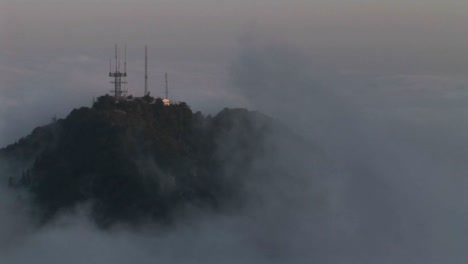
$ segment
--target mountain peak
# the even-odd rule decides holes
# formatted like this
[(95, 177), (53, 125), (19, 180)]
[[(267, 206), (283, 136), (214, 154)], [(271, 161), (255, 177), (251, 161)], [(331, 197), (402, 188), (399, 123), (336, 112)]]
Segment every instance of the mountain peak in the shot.
[[(214, 117), (192, 112), (189, 106), (183, 102), (165, 105), (160, 98), (143, 97), (117, 102), (110, 96), (102, 96), (95, 101), (92, 107), (83, 107), (73, 110), (66, 118), (57, 120), (50, 124), (36, 129), (28, 136), (0, 151), (1, 157), (22, 162), (19, 170), (9, 179), (11, 188), (26, 189), (31, 193), (32, 201), (38, 206), (42, 221), (48, 221), (60, 212), (84, 203), (90, 203), (92, 216), (100, 226), (107, 226), (119, 221), (131, 223), (149, 219), (170, 223), (173, 213), (188, 206), (216, 210), (240, 203), (242, 191), (242, 173), (252, 162), (253, 156), (263, 149), (263, 139), (273, 123), (270, 117), (244, 109), (224, 109)], [(243, 165), (226, 172), (226, 165), (241, 162)], [(236, 145), (235, 153), (225, 145), (227, 141)], [(239, 176), (231, 177), (233, 173)]]

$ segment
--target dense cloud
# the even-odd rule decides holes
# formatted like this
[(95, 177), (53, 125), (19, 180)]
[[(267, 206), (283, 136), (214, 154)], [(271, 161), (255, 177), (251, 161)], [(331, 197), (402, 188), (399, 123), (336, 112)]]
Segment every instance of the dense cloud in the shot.
[[(329, 195), (336, 198), (332, 214), (338, 214), (339, 224), (328, 221), (325, 225), (338, 232), (323, 233), (329, 249), (336, 249), (322, 256), (337, 261), (334, 257), (341, 255), (349, 262), (390, 263), (436, 263), (444, 260), (453, 263), (461, 263), (466, 257), (460, 246), (467, 241), (452, 230), (466, 230), (466, 206), (463, 202), (467, 197), (463, 190), (467, 182), (462, 176), (467, 168), (461, 158), (467, 154), (451, 142), (465, 145), (463, 137), (440, 127), (456, 122), (453, 117), (449, 121), (420, 115), (413, 108), (423, 109), (422, 114), (431, 113), (448, 118), (452, 114), (464, 110), (453, 106), (455, 98), (443, 96), (448, 92), (435, 91), (430, 87), (436, 87), (436, 78), (419, 79), (419, 87), (408, 87), (400, 78), (397, 85), (381, 80), (380, 85), (397, 86), (392, 89), (387, 88), (372, 92), (372, 84), (363, 78), (360, 85), (368, 85), (368, 88), (355, 88), (351, 78), (337, 75), (333, 80), (329, 78), (330, 74), (320, 69), (314, 69), (314, 65), (290, 47), (281, 47), (258, 43), (241, 52), (240, 58), (234, 66), (233, 77), (234, 82), (248, 98), (265, 98), (265, 100), (253, 100), (258, 108), (281, 118), (308, 137), (318, 141), (335, 164), (335, 175), (330, 177), (333, 190)], [(324, 78), (318, 83), (313, 76), (318, 74)], [(347, 88), (362, 94), (349, 95)], [(466, 126), (458, 125), (461, 130), (466, 131)], [(393, 90), (399, 94), (386, 94)]]

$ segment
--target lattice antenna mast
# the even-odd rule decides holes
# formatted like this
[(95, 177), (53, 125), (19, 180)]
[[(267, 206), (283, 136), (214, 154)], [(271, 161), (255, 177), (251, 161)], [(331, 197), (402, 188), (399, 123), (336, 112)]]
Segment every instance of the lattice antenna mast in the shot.
[[(114, 84), (114, 90), (110, 92), (114, 93), (115, 99), (118, 100), (124, 97), (126, 92), (122, 90), (122, 84), (126, 84), (128, 83), (124, 80), (121, 79), (126, 77), (127, 77), (126, 68), (126, 47), (125, 45), (124, 56), (124, 70), (122, 73), (120, 70), (121, 61), (120, 60), (120, 50), (116, 43), (115, 48), (115, 72), (109, 72), (109, 77), (111, 77), (115, 79), (110, 83)], [(112, 68), (112, 62), (110, 62), (110, 68)]]
[(148, 94), (148, 53), (147, 46), (145, 46), (145, 84), (144, 88), (145, 88), (144, 92), (144, 96), (147, 96)]

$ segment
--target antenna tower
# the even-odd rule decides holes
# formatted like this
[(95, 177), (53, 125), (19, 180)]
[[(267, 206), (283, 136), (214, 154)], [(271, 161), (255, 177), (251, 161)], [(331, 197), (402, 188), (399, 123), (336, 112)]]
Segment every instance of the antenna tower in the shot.
[(148, 94), (148, 53), (147, 46), (145, 46), (145, 85), (144, 96), (147, 96)]
[(165, 73), (165, 98), (163, 100), (164, 105), (168, 106), (172, 103), (171, 102), (168, 98), (168, 75), (169, 74)]
[(168, 73), (165, 73), (165, 98), (168, 99)]
[(127, 83), (123, 78), (127, 77), (126, 68), (126, 45), (124, 48), (124, 67), (123, 72), (120, 71), (121, 59), (120, 48), (119, 48), (116, 43), (115, 48), (115, 70), (116, 71), (112, 72), (112, 61), (111, 59), (110, 66), (109, 77), (114, 78), (114, 80), (110, 82), (115, 85), (114, 86), (114, 90), (110, 92), (114, 93), (114, 95), (116, 100), (120, 99), (125, 96), (126, 91), (122, 89), (122, 84), (127, 84)]

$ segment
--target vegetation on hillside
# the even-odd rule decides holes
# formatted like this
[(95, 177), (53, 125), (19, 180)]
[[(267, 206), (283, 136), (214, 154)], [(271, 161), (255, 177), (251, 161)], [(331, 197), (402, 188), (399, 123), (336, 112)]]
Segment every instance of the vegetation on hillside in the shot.
[(111, 96), (101, 96), (91, 108), (84, 107), (74, 110), (64, 119), (59, 119), (48, 125), (36, 129), (28, 136), (0, 151), (0, 158), (24, 162), (20, 174), (9, 179), (11, 187), (29, 190), (44, 222), (49, 220), (63, 210), (72, 208), (81, 203), (89, 203), (93, 217), (100, 226), (109, 226), (118, 221), (130, 223), (152, 220), (170, 224), (175, 212), (186, 207), (196, 207), (211, 210), (221, 210), (227, 206), (238, 206), (242, 196), (245, 173), (252, 164), (255, 156), (265, 151), (264, 137), (274, 124), (269, 117), (242, 109), (225, 109), (213, 117), (192, 112), (186, 102), (164, 106), (162, 100), (149, 97), (134, 98), (116, 103)]

